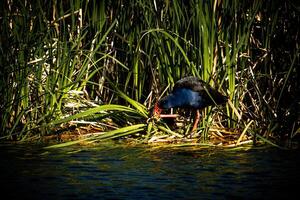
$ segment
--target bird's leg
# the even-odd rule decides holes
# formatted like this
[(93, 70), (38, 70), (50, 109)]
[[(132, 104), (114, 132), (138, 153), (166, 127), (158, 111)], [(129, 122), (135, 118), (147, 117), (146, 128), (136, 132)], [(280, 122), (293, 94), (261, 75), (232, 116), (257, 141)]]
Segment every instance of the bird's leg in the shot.
[(173, 114), (173, 108), (171, 108), (170, 114), (160, 114), (160, 118), (176, 118), (180, 116), (177, 114)]
[(180, 116), (177, 114), (161, 114), (162, 110), (158, 105), (158, 103), (156, 103), (153, 110), (153, 116), (156, 118), (176, 118)]
[(192, 130), (192, 134), (197, 128), (200, 117), (200, 113), (198, 109), (196, 112), (196, 114), (193, 127)]

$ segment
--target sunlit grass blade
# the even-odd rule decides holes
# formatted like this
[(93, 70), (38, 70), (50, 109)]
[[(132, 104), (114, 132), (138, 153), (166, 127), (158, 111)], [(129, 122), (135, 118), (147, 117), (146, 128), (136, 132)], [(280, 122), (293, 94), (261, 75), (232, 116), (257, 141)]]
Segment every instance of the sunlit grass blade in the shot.
[(85, 111), (83, 111), (74, 115), (69, 116), (62, 119), (56, 120), (50, 123), (50, 125), (55, 125), (68, 122), (72, 120), (81, 118), (92, 115), (99, 112), (108, 111), (122, 111), (126, 112), (137, 113), (136, 110), (133, 109), (125, 106), (119, 105), (110, 104), (108, 105), (103, 105), (93, 108), (91, 108)]
[(137, 133), (142, 131), (144, 132), (146, 125), (144, 124), (137, 124), (135, 125), (129, 126), (106, 132), (85, 138), (77, 140), (49, 146), (45, 147), (45, 149), (58, 148), (64, 147), (76, 144), (80, 144), (78, 143), (89, 141), (94, 142), (104, 140), (112, 139), (129, 135)]
[(146, 107), (137, 101), (136, 101), (132, 99), (124, 93), (118, 89), (116, 88), (115, 88), (120, 97), (127, 101), (129, 103), (135, 108), (137, 109), (142, 116), (146, 118), (148, 117), (148, 113)]

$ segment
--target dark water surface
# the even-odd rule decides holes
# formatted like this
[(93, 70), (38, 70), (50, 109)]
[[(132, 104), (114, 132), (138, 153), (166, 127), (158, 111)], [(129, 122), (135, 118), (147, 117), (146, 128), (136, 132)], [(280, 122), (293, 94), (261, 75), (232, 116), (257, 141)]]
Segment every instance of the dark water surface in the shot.
[(299, 151), (285, 151), (271, 148), (267, 149), (255, 149), (232, 151), (217, 149), (204, 150), (200, 149), (187, 150), (186, 148), (157, 150), (147, 147), (127, 147), (120, 145), (114, 147), (100, 146), (96, 147), (76, 146), (61, 149), (45, 150), (41, 146), (0, 144), (0, 153), (1, 159), (0, 168), (1, 192), (2, 196), (8, 195), (6, 199), (143, 199), (270, 199), (293, 199), (293, 195), (297, 195), (295, 199), (299, 198), (300, 188), (296, 185), (300, 184)]

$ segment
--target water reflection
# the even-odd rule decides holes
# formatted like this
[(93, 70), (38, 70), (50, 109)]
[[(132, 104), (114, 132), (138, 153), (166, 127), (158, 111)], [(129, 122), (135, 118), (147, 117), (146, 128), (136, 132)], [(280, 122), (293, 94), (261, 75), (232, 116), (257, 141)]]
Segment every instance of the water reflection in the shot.
[(165, 149), (155, 150), (144, 147), (131, 147), (117, 146), (113, 148), (104, 148), (80, 146), (52, 150), (47, 153), (39, 146), (32, 146), (26, 145), (22, 146), (0, 145), (0, 154), (2, 161), (0, 165), (1, 174), (0, 178), (6, 194), (11, 198), (46, 199), (167, 199), (230, 199), (234, 198), (251, 199), (270, 199), (290, 196), (296, 192), (295, 188), (300, 179), (297, 167), (299, 167), (298, 152), (292, 151), (283, 151), (275, 149), (230, 151), (213, 149), (199, 150), (195, 149), (191, 150), (180, 149)]

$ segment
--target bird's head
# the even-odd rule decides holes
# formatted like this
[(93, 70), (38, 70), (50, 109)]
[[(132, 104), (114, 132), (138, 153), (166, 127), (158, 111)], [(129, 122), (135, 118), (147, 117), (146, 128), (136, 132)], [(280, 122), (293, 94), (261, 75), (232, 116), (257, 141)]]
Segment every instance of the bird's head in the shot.
[(154, 117), (160, 118), (161, 117), (161, 113), (163, 110), (164, 109), (168, 109), (172, 107), (172, 104), (169, 102), (171, 102), (170, 100), (170, 96), (166, 96), (168, 97), (165, 97), (161, 99), (157, 102), (156, 102), (154, 106), (153, 113)]

